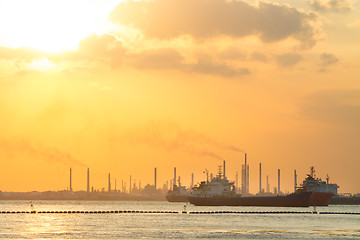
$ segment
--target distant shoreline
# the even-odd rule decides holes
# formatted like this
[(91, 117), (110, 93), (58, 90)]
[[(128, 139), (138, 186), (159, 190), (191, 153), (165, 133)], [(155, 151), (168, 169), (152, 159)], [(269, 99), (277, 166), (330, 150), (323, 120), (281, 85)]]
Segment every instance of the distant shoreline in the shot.
[(164, 194), (155, 193), (143, 194), (115, 192), (87, 192), (81, 191), (77, 192), (63, 191), (55, 192), (50, 191), (46, 192), (0, 192), (0, 200), (75, 200), (98, 201), (167, 201)]

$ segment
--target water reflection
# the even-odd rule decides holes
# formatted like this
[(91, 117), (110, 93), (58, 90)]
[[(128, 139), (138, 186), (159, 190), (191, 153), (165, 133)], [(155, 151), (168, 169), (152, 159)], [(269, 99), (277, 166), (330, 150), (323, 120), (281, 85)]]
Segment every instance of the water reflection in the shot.
[[(276, 239), (353, 239), (360, 237), (359, 221), (360, 215), (327, 215), (299, 214), (295, 215), (287, 214), (278, 215), (244, 214), (220, 214), (208, 215), (186, 214), (62, 214), (0, 214), (0, 238), (13, 239), (115, 239), (133, 239), (146, 238), (150, 239), (173, 238), (192, 239), (196, 238), (239, 239)], [(164, 202), (96, 202), (54, 201), (36, 201), (32, 203), (36, 211), (101, 211), (120, 210), (175, 211), (182, 212), (183, 204), (175, 204)], [(188, 204), (187, 211), (312, 211), (312, 208), (305, 209), (277, 208), (240, 208), (224, 207), (220, 208), (206, 207), (196, 207)], [(0, 205), (1, 211), (30, 211), (30, 201), (2, 201)], [(360, 206), (331, 206), (324, 208), (317, 208), (318, 211), (360, 212)]]

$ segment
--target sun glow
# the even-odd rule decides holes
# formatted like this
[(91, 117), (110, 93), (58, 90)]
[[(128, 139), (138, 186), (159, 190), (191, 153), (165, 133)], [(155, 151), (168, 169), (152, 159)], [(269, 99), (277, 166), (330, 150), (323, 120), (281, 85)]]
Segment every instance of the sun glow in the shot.
[(68, 0), (53, 1), (43, 0), (0, 0), (0, 46), (13, 47), (27, 47), (48, 52), (58, 52), (68, 50), (75, 50), (78, 46), (79, 41), (92, 33), (103, 33), (107, 31), (107, 22), (108, 14), (119, 1), (111, 0), (78, 0), (74, 1)]
[(53, 71), (57, 70), (57, 66), (54, 64), (49, 60), (45, 57), (41, 57), (41, 58), (33, 60), (32, 62), (27, 65), (29, 68), (40, 71)]

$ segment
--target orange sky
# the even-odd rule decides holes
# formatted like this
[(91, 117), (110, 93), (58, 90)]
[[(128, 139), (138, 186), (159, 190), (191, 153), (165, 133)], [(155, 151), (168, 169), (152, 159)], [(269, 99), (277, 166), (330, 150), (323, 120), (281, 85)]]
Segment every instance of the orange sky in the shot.
[(205, 179), (205, 168), (214, 174), (224, 158), (227, 162), (227, 176), (234, 181), (236, 172), (240, 172), (244, 157), (242, 150), (247, 151), (250, 168), (250, 192), (258, 192), (258, 165), (262, 162), (263, 188), (268, 174), (271, 190), (277, 185), (277, 168), (281, 169), (281, 190), (293, 191), (293, 170), (297, 170), (299, 183), (303, 180), (310, 167), (314, 165), (318, 177), (325, 179), (328, 173), (331, 181), (338, 184), (342, 193), (360, 193), (360, 44), (360, 2), (356, 0), (261, 1), (249, 0), (163, 0), (141, 1), (89, 0), (70, 1), (23, 0), (0, 0), (0, 191), (62, 190), (68, 188), (69, 168), (73, 169), (73, 190), (86, 190), (86, 167), (90, 168), (92, 186), (97, 189), (107, 186), (107, 172), (120, 184), (122, 180), (129, 182), (129, 175), (143, 186), (153, 182), (154, 166), (158, 169), (158, 186), (172, 179), (175, 166), (184, 184), (189, 185), (193, 172), (197, 183)]

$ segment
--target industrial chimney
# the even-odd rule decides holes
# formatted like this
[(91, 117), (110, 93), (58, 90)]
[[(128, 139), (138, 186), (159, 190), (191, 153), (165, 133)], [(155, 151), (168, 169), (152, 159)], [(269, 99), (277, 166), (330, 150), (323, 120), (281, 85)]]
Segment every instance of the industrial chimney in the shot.
[(111, 192), (111, 186), (110, 173), (108, 175), (108, 192)]
[(173, 185), (176, 186), (176, 167), (174, 167), (174, 176)]
[(192, 172), (191, 179), (191, 190), (194, 186), (194, 175)]
[(297, 174), (295, 169), (294, 171), (294, 192), (296, 192), (297, 184)]
[(155, 166), (154, 175), (154, 187), (156, 191), (157, 188), (157, 169)]
[(70, 167), (70, 192), (72, 192), (72, 170)]
[(262, 181), (261, 176), (261, 162), (259, 165), (259, 193), (263, 192), (262, 191), (262, 185), (261, 187), (262, 184), (261, 179)]
[(245, 152), (245, 161), (244, 176), (245, 174), (244, 183), (245, 191), (243, 192), (247, 193), (247, 155)]
[(129, 188), (129, 192), (130, 194), (132, 189), (131, 186), (132, 188), (131, 183), (131, 176), (130, 174), (130, 179)]
[(281, 193), (280, 188), (280, 169), (278, 169), (278, 188), (277, 191), (279, 195)]
[(225, 174), (225, 159), (223, 162), (223, 176), (224, 180), (226, 175)]
[(90, 188), (89, 179), (89, 167), (87, 170), (87, 192), (90, 192)]

